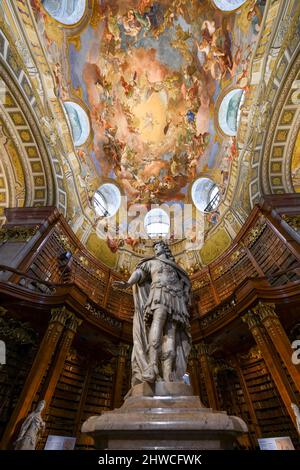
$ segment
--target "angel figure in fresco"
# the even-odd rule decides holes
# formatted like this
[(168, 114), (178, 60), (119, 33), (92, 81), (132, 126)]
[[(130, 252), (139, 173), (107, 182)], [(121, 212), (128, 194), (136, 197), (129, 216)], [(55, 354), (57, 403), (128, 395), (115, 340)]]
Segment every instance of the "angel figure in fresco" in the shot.
[(149, 18), (145, 15), (143, 16), (136, 11), (132, 10), (129, 10), (126, 15), (122, 18), (122, 21), (125, 32), (125, 34), (132, 37), (136, 37), (142, 29), (143, 28), (145, 28), (145, 30), (149, 30), (151, 28), (151, 24)]

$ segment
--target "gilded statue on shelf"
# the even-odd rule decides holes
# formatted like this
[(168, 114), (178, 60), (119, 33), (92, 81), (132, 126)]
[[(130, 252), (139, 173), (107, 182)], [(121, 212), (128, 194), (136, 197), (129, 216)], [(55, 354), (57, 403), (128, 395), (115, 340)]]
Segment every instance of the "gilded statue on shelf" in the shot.
[(124, 289), (132, 286), (135, 305), (135, 312), (133, 322), (133, 348), (131, 361), (132, 365), (132, 386), (145, 382), (153, 383), (160, 380), (175, 382), (182, 381), (185, 373), (191, 345), (191, 341), (188, 306), (191, 300), (191, 284), (186, 272), (177, 265), (167, 244), (163, 241), (156, 241), (154, 245), (155, 256), (142, 260), (137, 266), (128, 281), (115, 281), (113, 287)]
[(36, 445), (38, 436), (41, 431), (45, 428), (45, 423), (42, 418), (41, 414), (46, 404), (45, 400), (41, 400), (37, 405), (36, 409), (31, 413), (27, 417), (22, 425), (19, 435), (17, 439), (14, 444), (14, 450), (35, 450)]

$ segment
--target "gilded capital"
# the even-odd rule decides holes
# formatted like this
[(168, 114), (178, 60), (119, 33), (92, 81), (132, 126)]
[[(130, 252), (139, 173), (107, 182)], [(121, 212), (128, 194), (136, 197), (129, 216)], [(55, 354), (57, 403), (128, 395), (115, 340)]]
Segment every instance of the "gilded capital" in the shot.
[(125, 357), (127, 357), (128, 353), (130, 349), (129, 345), (122, 343), (119, 344), (118, 352), (118, 356)]
[(191, 360), (196, 359), (198, 359), (198, 354), (199, 354), (198, 350), (197, 345), (192, 345), (192, 346), (189, 357)]
[(277, 318), (277, 315), (275, 311), (275, 304), (271, 304), (259, 302), (257, 306), (252, 309), (255, 314), (259, 316), (260, 320), (262, 321), (269, 317)]
[(209, 347), (206, 343), (202, 342), (201, 342), (196, 345), (195, 346), (196, 350), (197, 350), (199, 355), (209, 355)]
[(78, 327), (81, 325), (82, 321), (81, 319), (77, 318), (74, 314), (70, 313), (69, 322), (68, 320), (67, 328), (73, 332), (75, 333), (76, 332)]
[(61, 325), (65, 325), (66, 321), (69, 319), (72, 314), (69, 312), (67, 310), (65, 306), (61, 306), (63, 307), (53, 308), (51, 310), (51, 316), (50, 323), (52, 323), (57, 322), (63, 324)]
[(260, 320), (259, 319), (253, 312), (249, 310), (247, 313), (242, 316), (242, 321), (248, 324), (248, 326), (250, 330), (260, 324)]

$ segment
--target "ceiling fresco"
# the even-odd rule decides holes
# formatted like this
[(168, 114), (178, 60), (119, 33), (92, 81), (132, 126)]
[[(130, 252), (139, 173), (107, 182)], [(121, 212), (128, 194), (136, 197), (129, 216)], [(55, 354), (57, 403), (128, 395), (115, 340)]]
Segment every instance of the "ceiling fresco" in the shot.
[[(207, 231), (222, 220), (222, 199), (226, 192), (233, 160), (238, 159), (238, 120), (243, 101), (249, 90), (249, 82), (251, 58), (258, 38), (266, 0), (235, 1), (189, 0), (125, 0), (81, 2), (43, 0), (30, 0), (36, 21), (55, 80), (57, 96), (66, 106), (80, 167), (82, 184), (86, 186), (91, 208), (95, 190), (104, 183), (115, 183), (127, 200), (128, 209), (135, 203), (149, 212), (152, 204), (192, 203), (193, 183), (202, 177), (210, 180), (219, 187), (218, 208), (204, 214)], [(89, 122), (80, 119), (79, 105), (82, 109), (82, 116), (88, 116)], [(199, 208), (199, 195), (195, 195), (194, 209)], [(72, 28), (69, 19), (73, 16), (78, 21)], [(108, 222), (99, 217), (103, 228)], [(108, 247), (115, 246), (108, 239)]]

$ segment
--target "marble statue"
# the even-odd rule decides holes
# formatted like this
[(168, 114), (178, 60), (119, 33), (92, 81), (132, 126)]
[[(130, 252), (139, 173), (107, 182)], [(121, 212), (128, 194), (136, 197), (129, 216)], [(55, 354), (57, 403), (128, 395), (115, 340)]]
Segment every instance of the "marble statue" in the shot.
[(300, 412), (299, 408), (296, 404), (292, 403), (291, 402), (291, 406), (294, 412), (296, 419), (297, 430), (300, 437)]
[(153, 383), (158, 381), (173, 382), (181, 382), (186, 371), (187, 361), (191, 346), (191, 342), (188, 307), (191, 300), (191, 284), (186, 272), (180, 267), (176, 263), (167, 244), (163, 241), (154, 242), (155, 256), (142, 260), (137, 266), (128, 281), (115, 281), (112, 286), (123, 289), (133, 287), (135, 310), (133, 321), (133, 348), (131, 361), (132, 365), (132, 386), (145, 382)]
[(45, 423), (42, 418), (41, 413), (45, 406), (45, 400), (41, 400), (38, 404), (36, 408), (33, 412), (29, 414), (22, 425), (19, 435), (17, 439), (14, 444), (14, 450), (35, 450), (37, 439), (39, 432), (45, 428)]

